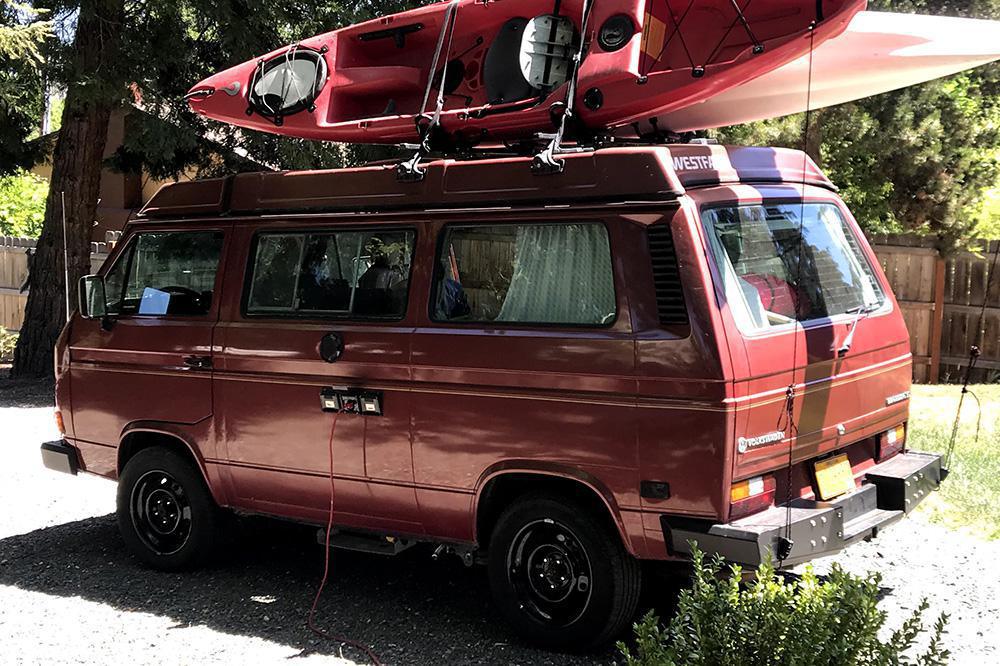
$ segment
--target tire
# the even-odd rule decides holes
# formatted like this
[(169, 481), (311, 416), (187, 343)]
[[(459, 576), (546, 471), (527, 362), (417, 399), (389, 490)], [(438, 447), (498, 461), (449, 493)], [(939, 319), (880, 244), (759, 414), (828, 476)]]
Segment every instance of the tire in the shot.
[(625, 550), (619, 536), (603, 518), (581, 504), (557, 496), (537, 494), (523, 497), (505, 511), (498, 520), (490, 541), (488, 566), (491, 589), (498, 608), (517, 633), (530, 642), (551, 649), (579, 652), (601, 647), (618, 637), (630, 624), (636, 612), (641, 586), (641, 564)]
[(155, 569), (170, 571), (193, 568), (205, 563), (214, 555), (224, 520), (202, 477), (200, 470), (186, 458), (168, 449), (156, 447), (140, 451), (127, 463), (119, 480), (117, 495), (117, 517), (119, 528), (128, 550), (141, 561)]

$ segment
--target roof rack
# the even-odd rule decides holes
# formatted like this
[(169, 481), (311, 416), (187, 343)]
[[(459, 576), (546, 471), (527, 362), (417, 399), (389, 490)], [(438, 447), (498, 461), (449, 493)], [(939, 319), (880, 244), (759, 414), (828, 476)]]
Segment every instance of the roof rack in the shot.
[(833, 186), (811, 160), (803, 159), (803, 153), (789, 149), (728, 147), (715, 145), (680, 144), (664, 146), (621, 146), (609, 148), (584, 148), (560, 155), (566, 166), (558, 175), (539, 177), (530, 170), (531, 155), (500, 154), (482, 159), (438, 159), (425, 163), (426, 175), (421, 181), (398, 183), (395, 163), (338, 170), (242, 174), (229, 178), (168, 185), (161, 189), (139, 214), (145, 219), (216, 217), (224, 215), (348, 213), (535, 206), (561, 206), (580, 203), (615, 203), (676, 200), (689, 189), (729, 183), (804, 183), (834, 190)]

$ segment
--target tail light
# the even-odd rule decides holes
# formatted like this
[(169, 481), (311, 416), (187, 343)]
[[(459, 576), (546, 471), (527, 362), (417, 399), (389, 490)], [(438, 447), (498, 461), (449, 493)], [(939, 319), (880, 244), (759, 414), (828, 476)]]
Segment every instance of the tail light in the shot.
[(62, 413), (59, 409), (54, 412), (54, 417), (56, 426), (60, 435), (65, 436), (66, 434), (66, 430)]
[(879, 437), (879, 441), (876, 461), (880, 463), (900, 453), (904, 450), (906, 442), (906, 425), (902, 424), (884, 433)]
[(776, 493), (776, 481), (774, 476), (770, 475), (753, 478), (735, 483), (731, 489), (730, 520), (736, 520), (762, 511), (773, 506)]

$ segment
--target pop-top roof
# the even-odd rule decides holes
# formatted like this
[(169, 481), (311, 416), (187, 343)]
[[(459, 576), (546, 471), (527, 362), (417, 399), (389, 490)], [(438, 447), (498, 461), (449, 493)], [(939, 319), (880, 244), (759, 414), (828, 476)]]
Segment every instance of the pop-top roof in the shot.
[(565, 167), (562, 173), (542, 175), (531, 172), (531, 158), (509, 157), (474, 160), (438, 160), (427, 164), (425, 178), (418, 182), (400, 182), (392, 165), (321, 171), (242, 174), (227, 178), (174, 184), (163, 187), (140, 213), (145, 218), (211, 217), (229, 214), (316, 213), (331, 211), (380, 211), (528, 205), (556, 205), (583, 202), (622, 202), (678, 199), (687, 189), (737, 183), (805, 183), (832, 189), (833, 185), (803, 152), (786, 149), (728, 147), (713, 145), (673, 145), (613, 148), (564, 155)]

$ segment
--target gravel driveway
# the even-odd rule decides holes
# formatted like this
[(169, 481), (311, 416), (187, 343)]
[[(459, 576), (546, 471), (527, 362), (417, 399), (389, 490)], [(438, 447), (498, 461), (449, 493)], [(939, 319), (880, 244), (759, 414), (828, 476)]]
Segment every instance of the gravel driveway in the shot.
[[(114, 485), (89, 477), (68, 478), (41, 468), (38, 444), (55, 437), (47, 388), (16, 387), (0, 379), (0, 508), (0, 664), (69, 663), (218, 664), (338, 663), (365, 662), (359, 654), (313, 637), (303, 625), (323, 565), (313, 530), (265, 520), (248, 520), (225, 562), (209, 570), (179, 575), (145, 571), (125, 554), (113, 517)], [(483, 570), (467, 570), (454, 558), (432, 563), (427, 549), (415, 548), (394, 559), (340, 552), (334, 556), (334, 580), (322, 602), (318, 624), (371, 645), (384, 662), (395, 664), (573, 664), (610, 663), (613, 653), (584, 658), (541, 652), (524, 646), (510, 636), (491, 607)], [(949, 644), (959, 664), (1000, 663), (1000, 575), (1000, 543), (986, 543), (921, 522), (919, 518), (902, 523), (876, 543), (863, 545), (836, 559), (853, 571), (881, 570), (885, 576), (885, 606), (895, 627), (927, 595), (934, 611), (952, 614)]]

